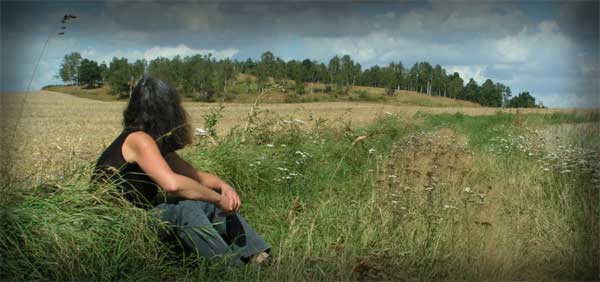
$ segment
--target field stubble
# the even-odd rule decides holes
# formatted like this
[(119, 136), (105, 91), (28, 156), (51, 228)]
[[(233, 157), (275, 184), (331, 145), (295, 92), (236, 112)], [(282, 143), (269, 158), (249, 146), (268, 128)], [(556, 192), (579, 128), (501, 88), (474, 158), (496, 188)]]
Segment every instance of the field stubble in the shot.
[[(122, 112), (126, 104), (120, 101), (103, 102), (75, 97), (71, 95), (47, 91), (42, 91), (24, 95), (14, 93), (12, 99), (3, 105), (2, 138), (2, 159), (11, 161), (2, 163), (4, 174), (19, 178), (31, 176), (46, 180), (62, 177), (63, 172), (75, 169), (83, 163), (93, 161), (121, 130)], [(291, 120), (296, 119), (307, 123), (316, 119), (325, 119), (329, 124), (363, 126), (384, 115), (397, 115), (409, 121), (417, 112), (438, 113), (464, 113), (468, 115), (487, 115), (494, 114), (499, 110), (491, 108), (471, 107), (464, 108), (460, 107), (435, 108), (412, 106), (396, 106), (373, 103), (347, 102), (322, 102), (298, 104), (264, 104), (262, 108), (283, 119)], [(243, 125), (253, 104), (225, 104), (223, 115), (216, 128), (219, 135), (225, 134), (234, 127)], [(203, 127), (203, 114), (218, 105), (213, 103), (184, 102), (184, 106), (190, 114), (193, 127)], [(557, 110), (525, 110), (523, 112), (554, 112)]]

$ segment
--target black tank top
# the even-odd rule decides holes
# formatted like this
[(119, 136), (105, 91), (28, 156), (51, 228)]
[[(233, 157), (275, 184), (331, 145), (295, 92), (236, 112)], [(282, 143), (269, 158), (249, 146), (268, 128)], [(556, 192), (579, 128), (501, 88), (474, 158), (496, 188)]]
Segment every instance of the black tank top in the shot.
[[(144, 173), (137, 163), (127, 163), (122, 154), (122, 146), (127, 136), (137, 130), (124, 129), (120, 135), (105, 149), (98, 159), (92, 173), (92, 181), (101, 182), (106, 182), (114, 184), (123, 195), (124, 197), (135, 205), (142, 208), (152, 208), (157, 202), (157, 197), (160, 186)], [(160, 153), (164, 156), (166, 153)]]

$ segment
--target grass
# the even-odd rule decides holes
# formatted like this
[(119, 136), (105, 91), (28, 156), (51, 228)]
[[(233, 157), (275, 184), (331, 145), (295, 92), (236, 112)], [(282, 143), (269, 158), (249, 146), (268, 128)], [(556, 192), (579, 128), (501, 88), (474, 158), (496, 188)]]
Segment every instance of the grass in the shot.
[(600, 179), (599, 160), (592, 141), (578, 138), (596, 138), (584, 131), (599, 124), (596, 114), (517, 114), (499, 113), (487, 116), (469, 116), (462, 114), (419, 113), (409, 120), (401, 115), (384, 115), (372, 123), (357, 127), (343, 120), (336, 125), (316, 118), (304, 125), (284, 121), (267, 111), (258, 111), (249, 121), (247, 131), (234, 127), (225, 134), (221, 131), (217, 146), (203, 139), (185, 151), (184, 157), (200, 169), (215, 173), (237, 188), (243, 202), (242, 214), (273, 247), (274, 264), (267, 268), (223, 269), (194, 257), (178, 258), (169, 245), (160, 243), (157, 238), (164, 229), (150, 214), (132, 207), (115, 195), (111, 186), (91, 186), (87, 182), (90, 166), (77, 167), (64, 173), (64, 178), (43, 186), (34, 178), (7, 183), (3, 187), (1, 200), (3, 225), (0, 231), (2, 257), (9, 258), (0, 267), (4, 280), (403, 280), (597, 280), (599, 199), (597, 184)]

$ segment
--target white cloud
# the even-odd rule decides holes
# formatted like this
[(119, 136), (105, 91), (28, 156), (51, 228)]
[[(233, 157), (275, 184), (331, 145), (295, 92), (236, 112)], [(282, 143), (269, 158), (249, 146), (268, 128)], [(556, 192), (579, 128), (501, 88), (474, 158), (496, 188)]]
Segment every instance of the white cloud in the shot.
[(546, 33), (554, 33), (558, 31), (559, 29), (559, 27), (556, 21), (543, 21), (539, 24), (539, 28), (541, 32)]
[(531, 30), (524, 28), (517, 34), (509, 35), (496, 40), (493, 44), (496, 52), (496, 61), (507, 63), (521, 63), (535, 65), (535, 64), (547, 66), (549, 64), (563, 65), (568, 63), (568, 54), (573, 54), (574, 43), (568, 37), (560, 32), (555, 21), (542, 21), (535, 29)]
[(486, 71), (487, 67), (486, 65), (450, 65), (445, 67), (449, 75), (457, 71), (462, 79), (463, 78), (465, 85), (470, 78), (472, 78), (480, 85), (484, 83), (487, 78), (483, 76), (484, 72)]
[(360, 63), (364, 67), (368, 67), (376, 64), (381, 65), (386, 65), (391, 62), (400, 60), (404, 62), (409, 61), (428, 61), (434, 64), (439, 62), (436, 58), (442, 54), (446, 58), (460, 58), (460, 49), (452, 46), (430, 42), (425, 42), (415, 39), (402, 37), (383, 31), (376, 31), (363, 36), (355, 37), (337, 37), (333, 38), (321, 37), (306, 37), (303, 42), (305, 45), (305, 56), (326, 61), (335, 55), (343, 55), (347, 54)]
[(206, 49), (197, 49), (191, 48), (184, 44), (180, 44), (174, 47), (168, 47), (156, 46), (149, 49), (143, 52), (143, 58), (150, 60), (159, 57), (164, 57), (171, 58), (179, 54), (182, 57), (189, 56), (197, 54), (205, 55), (210, 54), (218, 59), (230, 58), (239, 52), (239, 50), (230, 48), (222, 50)]
[(210, 49), (192, 48), (184, 44), (180, 44), (175, 46), (155, 46), (145, 50), (141, 50), (121, 51), (119, 50), (111, 52), (108, 54), (101, 54), (90, 57), (101, 62), (103, 61), (108, 64), (112, 59), (114, 57), (124, 57), (130, 60), (143, 59), (152, 60), (158, 57), (172, 58), (178, 55), (182, 57), (196, 55), (196, 54), (205, 55), (211, 54), (217, 59), (231, 58), (237, 54), (240, 50), (233, 48), (229, 48), (220, 50)]
[(571, 92), (565, 93), (550, 93), (543, 95), (538, 95), (536, 102), (542, 102), (546, 107), (555, 108), (598, 108), (600, 105), (600, 98), (596, 95), (597, 96), (578, 95)]
[(496, 51), (500, 57), (502, 61), (507, 62), (514, 63), (518, 63), (527, 61), (530, 53), (530, 48), (531, 46), (528, 41), (529, 36), (526, 29), (524, 29), (516, 35), (507, 36), (498, 40), (496, 44)]
[(83, 58), (90, 58), (96, 56), (97, 52), (94, 48), (89, 47), (80, 53)]

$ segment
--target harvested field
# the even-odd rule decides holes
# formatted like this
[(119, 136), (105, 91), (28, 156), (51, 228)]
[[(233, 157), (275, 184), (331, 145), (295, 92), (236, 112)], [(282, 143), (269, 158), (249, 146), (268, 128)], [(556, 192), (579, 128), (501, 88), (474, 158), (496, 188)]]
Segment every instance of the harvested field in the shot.
[[(3, 114), (9, 117), (3, 121), (3, 148), (12, 148), (3, 152), (3, 159), (10, 158), (15, 165), (8, 167), (9, 174), (22, 177), (33, 171), (43, 171), (42, 175), (49, 178), (60, 176), (58, 172), (77, 167), (83, 162), (93, 162), (103, 148), (109, 144), (121, 129), (121, 120), (125, 102), (107, 102), (78, 98), (71, 95), (47, 91), (42, 91), (25, 95), (11, 95), (11, 102), (4, 102)], [(494, 108), (473, 107), (457, 108), (439, 108), (408, 106), (396, 106), (373, 103), (347, 102), (320, 102), (316, 103), (281, 104), (264, 104), (259, 107), (284, 119), (297, 119), (307, 122), (320, 118), (328, 122), (354, 126), (364, 125), (381, 116), (393, 114), (409, 120), (418, 112), (437, 113), (463, 113), (467, 115), (486, 115), (495, 114), (498, 110)], [(235, 126), (243, 126), (251, 108), (252, 104), (225, 104), (223, 116), (217, 125), (217, 131), (222, 135)], [(212, 108), (219, 107), (214, 103), (183, 102), (190, 115), (193, 127), (203, 127), (203, 115)], [(527, 109), (520, 112), (556, 112), (557, 110)], [(18, 122), (18, 130), (14, 130), (16, 116), (22, 117)], [(20, 141), (9, 147), (8, 144), (12, 138)]]

